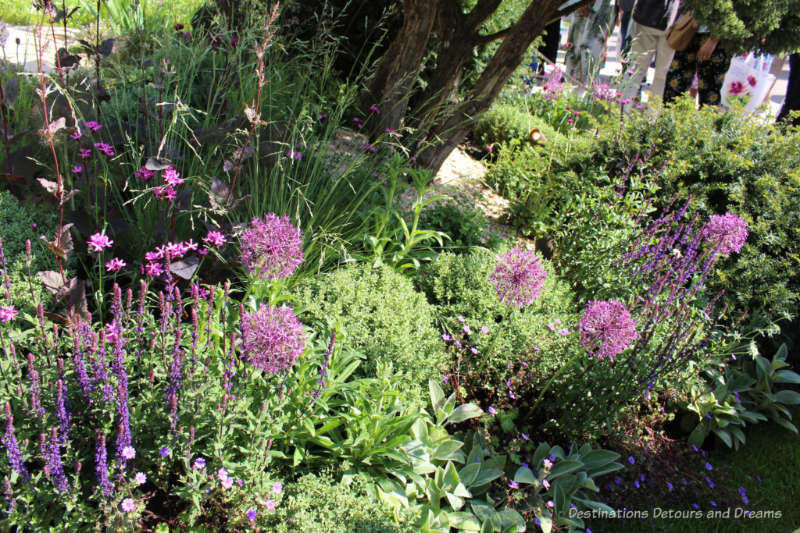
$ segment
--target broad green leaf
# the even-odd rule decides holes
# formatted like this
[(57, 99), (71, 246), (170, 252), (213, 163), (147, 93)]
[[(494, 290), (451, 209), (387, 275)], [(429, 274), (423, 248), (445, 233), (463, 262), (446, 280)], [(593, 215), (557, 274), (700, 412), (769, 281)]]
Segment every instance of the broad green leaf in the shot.
[(483, 415), (483, 410), (475, 404), (467, 403), (469, 404), (463, 404), (454, 409), (451, 414), (447, 417), (447, 421), (451, 423), (458, 423)]
[(481, 530), (481, 523), (471, 513), (461, 512), (449, 513), (449, 524), (451, 528), (455, 528), (462, 531), (475, 531), (477, 532)]
[(800, 405), (800, 393), (794, 391), (788, 390), (782, 390), (773, 394), (774, 401), (782, 403), (788, 405)]
[(519, 467), (514, 476), (514, 481), (519, 483), (534, 484), (538, 481), (536, 477), (530, 469), (526, 467)]
[[(435, 459), (444, 461), (453, 460), (453, 457), (459, 450), (463, 446), (463, 442), (455, 440), (448, 440), (437, 447), (431, 456)], [(460, 458), (463, 460), (463, 454), (460, 454)]]
[(584, 465), (582, 462), (573, 460), (564, 460), (556, 463), (551, 470), (549, 477), (551, 480), (555, 479), (560, 476), (582, 469)]
[(445, 398), (444, 392), (438, 382), (430, 378), (428, 385), (433, 411), (436, 412), (443, 406)]
[(475, 462), (465, 466), (459, 471), (459, 475), (461, 482), (468, 487), (472, 486), (480, 471), (482, 466), (480, 462)]
[(780, 370), (775, 373), (774, 380), (775, 383), (783, 383), (800, 384), (800, 375), (790, 370)]

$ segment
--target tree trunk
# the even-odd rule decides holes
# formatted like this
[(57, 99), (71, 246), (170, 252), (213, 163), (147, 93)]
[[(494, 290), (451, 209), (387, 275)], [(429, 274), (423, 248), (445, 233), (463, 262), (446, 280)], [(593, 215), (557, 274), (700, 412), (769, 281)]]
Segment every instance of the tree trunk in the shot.
[(403, 0), (403, 24), (383, 56), (374, 75), (368, 84), (368, 89), (362, 96), (362, 105), (366, 108), (376, 104), (381, 112), (368, 122), (368, 131), (374, 138), (388, 128), (398, 129), (408, 109), (408, 100), (414, 84), (419, 74), (432, 32), (438, 5), (441, 0)]
[(433, 125), (420, 145), (420, 151), (417, 155), (419, 163), (435, 173), (453, 149), (465, 139), (480, 117), (492, 104), (509, 78), (524, 59), (528, 48), (537, 36), (541, 34), (546, 26), (559, 12), (559, 7), (565, 0), (543, 0), (531, 2), (520, 18), (508, 31), (501, 45), (479, 78), (465, 102), (455, 107), (444, 120)]

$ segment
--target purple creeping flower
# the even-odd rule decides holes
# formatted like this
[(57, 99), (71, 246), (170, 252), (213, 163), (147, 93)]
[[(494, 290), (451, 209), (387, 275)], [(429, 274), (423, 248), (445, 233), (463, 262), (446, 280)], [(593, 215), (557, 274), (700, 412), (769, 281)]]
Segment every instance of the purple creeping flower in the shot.
[(107, 457), (106, 444), (106, 439), (105, 435), (100, 435), (96, 444), (96, 453), (95, 457), (96, 473), (99, 486), (104, 497), (109, 497), (114, 493), (114, 488), (108, 477)]
[(504, 304), (521, 308), (532, 303), (539, 295), (543, 287), (547, 273), (542, 266), (539, 258), (532, 252), (525, 251), (519, 248), (514, 248), (510, 252), (500, 255), (497, 259), (497, 265), (488, 279), (494, 284), (498, 296)]
[(242, 352), (246, 359), (251, 365), (268, 373), (277, 374), (288, 370), (295, 362), (304, 349), (304, 338), (301, 324), (295, 315), (291, 307), (285, 306), (273, 308), (261, 303), (257, 312), (251, 313), (244, 313), (241, 320), (242, 336)]
[(263, 219), (254, 218), (250, 228), (241, 235), (242, 264), (253, 274), (258, 274), (261, 279), (266, 278), (270, 280), (289, 277), (297, 266), (304, 261), (304, 254), (302, 248), (302, 232), (291, 224), (288, 217), (280, 217), (270, 212)]
[(169, 448), (165, 446), (159, 449), (159, 455), (162, 457), (166, 458), (166, 457), (170, 456), (171, 452), (170, 448)]
[(5, 445), (8, 458), (12, 469), (16, 471), (23, 479), (28, 480), (30, 476), (24, 464), (22, 456), (15, 435), (13, 423), (13, 418), (9, 402), (5, 402), (6, 426), (6, 430), (1, 442)]
[(204, 458), (200, 457), (195, 460), (194, 464), (194, 468), (198, 470), (202, 470), (206, 467), (206, 462)]
[(608, 357), (612, 363), (615, 356), (627, 349), (638, 337), (635, 321), (626, 307), (613, 299), (608, 301), (593, 300), (588, 303), (578, 327), (581, 333), (581, 345), (591, 354), (596, 354), (599, 359)]
[(631, 465), (635, 464), (635, 459), (631, 456), (628, 457), (628, 461)]
[(254, 508), (249, 508), (246, 512), (246, 516), (248, 520), (252, 523), (254, 523), (257, 517), (257, 510)]
[(748, 230), (746, 222), (740, 216), (730, 213), (723, 215), (712, 215), (703, 229), (703, 235), (711, 245), (716, 247), (718, 253), (724, 256), (728, 256), (732, 252), (738, 253), (742, 249), (748, 236)]

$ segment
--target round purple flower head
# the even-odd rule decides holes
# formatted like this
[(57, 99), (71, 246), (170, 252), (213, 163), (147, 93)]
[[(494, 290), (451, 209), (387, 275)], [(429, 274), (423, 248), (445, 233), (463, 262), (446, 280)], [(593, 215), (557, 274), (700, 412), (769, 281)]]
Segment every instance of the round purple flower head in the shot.
[(260, 303), (258, 311), (253, 313), (245, 313), (241, 319), (242, 337), (242, 351), (247, 361), (254, 367), (273, 374), (277, 374), (289, 369), (295, 362), (304, 349), (304, 338), (301, 324), (295, 315), (291, 307), (285, 306), (274, 308)]
[(497, 259), (497, 264), (489, 279), (494, 285), (498, 296), (503, 303), (520, 308), (530, 304), (536, 299), (542, 290), (547, 273), (542, 266), (540, 259), (532, 252), (525, 251), (515, 247), (510, 252), (500, 255)]
[(712, 215), (703, 230), (703, 235), (713, 246), (717, 247), (717, 251), (723, 256), (727, 256), (732, 252), (738, 253), (743, 247), (748, 236), (748, 231), (746, 222), (740, 216), (730, 213), (723, 215)]
[(297, 266), (304, 261), (304, 254), (302, 248), (302, 232), (291, 224), (288, 217), (280, 217), (270, 212), (263, 219), (254, 218), (250, 228), (243, 232), (240, 238), (243, 264), (253, 274), (257, 273), (261, 279), (266, 278), (270, 280), (289, 277)]
[(600, 359), (608, 357), (612, 363), (615, 356), (622, 352), (632, 344), (638, 337), (635, 321), (626, 307), (622, 304), (612, 299), (607, 301), (594, 300), (589, 302), (579, 323), (579, 328), (581, 335), (581, 345), (591, 354), (596, 355)]

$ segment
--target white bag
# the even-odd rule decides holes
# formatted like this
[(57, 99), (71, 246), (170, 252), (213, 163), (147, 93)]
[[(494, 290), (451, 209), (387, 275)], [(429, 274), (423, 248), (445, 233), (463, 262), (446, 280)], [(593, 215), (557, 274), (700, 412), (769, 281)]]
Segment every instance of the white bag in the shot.
[(745, 104), (744, 108), (749, 113), (755, 112), (767, 96), (777, 78), (768, 72), (772, 61), (770, 56), (756, 56), (751, 53), (746, 56), (737, 56), (732, 58), (721, 89), (721, 101), (725, 107), (730, 108), (733, 102), (737, 100)]

